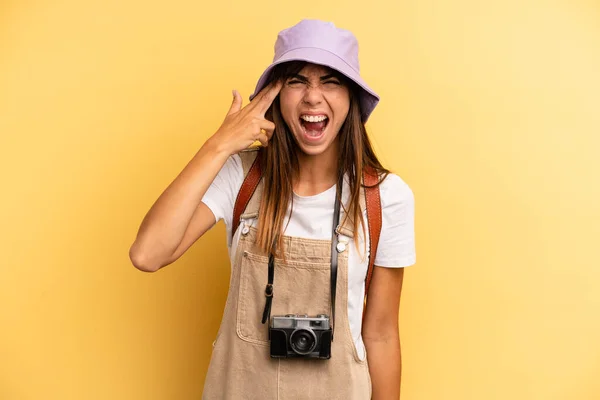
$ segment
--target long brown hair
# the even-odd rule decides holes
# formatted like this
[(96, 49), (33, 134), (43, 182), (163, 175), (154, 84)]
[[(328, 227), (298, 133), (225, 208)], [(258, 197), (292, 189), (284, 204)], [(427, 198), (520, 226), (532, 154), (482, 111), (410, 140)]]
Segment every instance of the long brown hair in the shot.
[[(257, 244), (264, 252), (276, 255), (281, 254), (285, 217), (288, 212), (288, 204), (293, 210), (293, 178), (299, 170), (297, 154), (300, 150), (292, 133), (282, 117), (278, 95), (264, 117), (274, 122), (276, 128), (269, 145), (260, 152), (263, 173), (264, 187), (259, 213)], [(383, 167), (377, 158), (370, 143), (362, 117), (359, 99), (360, 87), (342, 74), (338, 74), (339, 79), (350, 88), (350, 105), (348, 114), (336, 139), (340, 141), (337, 174), (338, 179), (346, 173), (349, 179), (350, 196), (348, 205), (342, 205), (346, 216), (353, 222), (354, 240), (358, 247), (358, 220), (365, 238), (365, 225), (359, 202), (363, 171), (368, 167), (380, 176), (379, 184), (390, 172)], [(308, 62), (293, 61), (277, 65), (271, 73), (270, 80), (285, 80), (301, 71)], [(338, 188), (338, 198), (340, 193)]]

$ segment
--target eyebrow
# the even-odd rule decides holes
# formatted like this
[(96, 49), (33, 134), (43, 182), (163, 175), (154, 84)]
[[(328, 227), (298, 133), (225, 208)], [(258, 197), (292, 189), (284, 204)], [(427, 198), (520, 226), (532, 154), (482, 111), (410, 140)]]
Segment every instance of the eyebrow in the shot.
[[(308, 82), (308, 78), (305, 76), (298, 74), (292, 74), (289, 79), (293, 78), (297, 79), (303, 82)], [(339, 77), (335, 74), (332, 73), (332, 74), (325, 75), (320, 77), (320, 81), (325, 81), (329, 79), (334, 78), (339, 80)]]

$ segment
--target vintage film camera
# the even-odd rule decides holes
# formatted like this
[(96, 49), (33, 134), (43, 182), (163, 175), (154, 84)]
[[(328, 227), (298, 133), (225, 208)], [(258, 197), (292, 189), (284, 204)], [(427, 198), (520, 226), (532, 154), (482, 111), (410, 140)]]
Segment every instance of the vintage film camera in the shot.
[(315, 317), (309, 317), (306, 315), (288, 314), (284, 316), (273, 316), (272, 323), (269, 331), (270, 339), (270, 355), (274, 358), (286, 358), (297, 357), (327, 359), (331, 358), (332, 329), (330, 323), (329, 315), (320, 314)]

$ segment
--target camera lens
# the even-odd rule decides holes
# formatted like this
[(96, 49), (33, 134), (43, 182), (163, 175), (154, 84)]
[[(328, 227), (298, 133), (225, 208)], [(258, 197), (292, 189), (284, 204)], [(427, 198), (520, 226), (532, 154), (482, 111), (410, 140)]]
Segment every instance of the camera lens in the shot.
[(316, 345), (316, 336), (311, 330), (301, 329), (293, 332), (290, 338), (290, 343), (292, 348), (294, 352), (301, 355), (305, 355), (311, 353), (315, 349)]

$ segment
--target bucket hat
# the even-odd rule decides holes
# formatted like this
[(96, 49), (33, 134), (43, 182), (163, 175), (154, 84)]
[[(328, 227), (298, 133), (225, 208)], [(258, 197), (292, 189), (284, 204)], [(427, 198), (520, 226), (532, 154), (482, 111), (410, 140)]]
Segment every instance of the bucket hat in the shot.
[(358, 54), (358, 43), (356, 38), (350, 31), (336, 27), (333, 23), (312, 19), (304, 19), (295, 25), (279, 32), (275, 45), (273, 62), (267, 68), (259, 79), (254, 92), (250, 97), (250, 101), (267, 85), (270, 74), (275, 66), (285, 62), (294, 61), (304, 61), (329, 67), (341, 73), (353, 81), (361, 88), (360, 96), (361, 116), (365, 123), (379, 101), (379, 97), (366, 83), (360, 76)]

